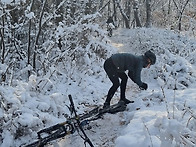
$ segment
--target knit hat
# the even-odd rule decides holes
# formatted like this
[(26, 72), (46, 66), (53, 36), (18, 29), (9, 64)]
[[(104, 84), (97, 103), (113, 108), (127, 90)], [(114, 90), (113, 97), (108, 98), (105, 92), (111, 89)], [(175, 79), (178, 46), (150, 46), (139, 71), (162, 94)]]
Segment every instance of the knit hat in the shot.
[(154, 65), (156, 61), (156, 55), (152, 52), (150, 50), (146, 52), (145, 52), (144, 56), (148, 59), (150, 59), (151, 63), (151, 65)]

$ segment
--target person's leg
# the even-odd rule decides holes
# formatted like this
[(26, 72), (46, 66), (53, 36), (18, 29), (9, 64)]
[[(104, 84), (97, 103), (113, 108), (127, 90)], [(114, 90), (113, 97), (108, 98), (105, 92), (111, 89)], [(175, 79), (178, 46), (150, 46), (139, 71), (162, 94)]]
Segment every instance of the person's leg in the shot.
[(121, 78), (121, 82), (120, 87), (121, 92), (120, 95), (121, 93), (120, 97), (120, 101), (118, 102), (122, 102), (122, 100), (125, 104), (132, 103), (135, 101), (131, 101), (127, 99), (126, 98), (125, 94), (127, 82), (128, 80), (128, 75), (127, 77), (126, 73), (122, 72), (124, 73), (119, 73), (119, 77)]
[(119, 80), (117, 76), (113, 76), (115, 77), (110, 77), (110, 81), (111, 80), (113, 84), (109, 90), (107, 96), (106, 101), (105, 102), (109, 104), (110, 104), (110, 102), (112, 98), (117, 90), (119, 86)]
[(113, 96), (117, 90), (119, 86), (120, 82), (119, 84), (119, 79), (117, 71), (115, 65), (113, 63), (111, 58), (110, 58), (106, 60), (104, 64), (104, 68), (107, 74), (113, 85), (111, 87), (108, 92), (106, 100), (104, 104), (104, 105), (108, 105), (109, 107), (110, 103), (110, 102)]
[(128, 77), (126, 74), (127, 73), (121, 72), (123, 73), (119, 73), (119, 77), (121, 78), (120, 91), (120, 97), (121, 101), (123, 99), (125, 99), (125, 94), (126, 88)]

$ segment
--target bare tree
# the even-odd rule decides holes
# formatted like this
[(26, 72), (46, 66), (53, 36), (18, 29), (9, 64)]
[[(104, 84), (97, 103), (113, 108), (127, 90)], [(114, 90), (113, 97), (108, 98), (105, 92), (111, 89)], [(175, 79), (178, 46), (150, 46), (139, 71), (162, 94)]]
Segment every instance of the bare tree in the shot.
[(113, 15), (115, 23), (117, 20), (117, 16), (116, 5), (115, 0), (113, 0)]
[(131, 7), (131, 1), (127, 1), (126, 4), (126, 14), (130, 22)]
[(168, 5), (168, 14), (167, 12), (168, 16), (171, 12), (171, 0), (169, 0)]
[(125, 24), (126, 28), (130, 28), (129, 25), (129, 20), (125, 13), (124, 12), (120, 4), (119, 0), (113, 0), (115, 1), (112, 1), (116, 3), (118, 7), (125, 22)]
[(190, 0), (186, 0), (184, 4), (180, 2), (179, 3), (178, 5), (176, 1), (177, 0), (173, 0), (173, 2), (175, 6), (177, 9), (178, 17), (177, 15), (178, 21), (178, 30), (181, 31), (182, 29), (182, 19), (184, 11), (186, 7)]
[(4, 36), (5, 30), (4, 32), (5, 24), (5, 9), (3, 8), (2, 22), (2, 27), (0, 31), (1, 39), (1, 53), (2, 51), (1, 58), (1, 63), (4, 64), (5, 56), (5, 47)]
[(147, 27), (151, 27), (151, 0), (146, 0), (146, 22), (145, 26)]
[(92, 14), (94, 11), (95, 10), (94, 1), (90, 0), (88, 0), (88, 2), (86, 4), (85, 10), (85, 14)]
[(136, 27), (142, 27), (139, 17), (138, 11), (139, 7), (138, 6), (138, 2), (135, 0), (134, 0), (133, 5), (134, 14), (134, 18), (136, 23)]
[(46, 5), (47, 0), (45, 0), (43, 4), (43, 5), (40, 16), (39, 23), (39, 27), (35, 42), (34, 52), (33, 57), (33, 68), (36, 72), (36, 58), (37, 54), (38, 50), (37, 52), (38, 47), (38, 43), (40, 34), (42, 29), (42, 20), (44, 12), (44, 9)]
[(59, 7), (62, 1), (63, 0), (55, 0), (56, 12), (56, 13), (58, 16), (55, 21), (58, 26), (58, 23), (62, 21), (63, 19), (63, 8), (61, 7)]
[(99, 5), (99, 9), (103, 7), (104, 0), (100, 0)]
[[(1, 49), (1, 63), (4, 64), (5, 60), (5, 45), (4, 36), (5, 30), (4, 32), (5, 24), (5, 11), (3, 7), (2, 25), (2, 28), (0, 29), (1, 41), (0, 45)], [(1, 79), (4, 83), (6, 79), (6, 75), (4, 71), (1, 75)]]
[[(32, 64), (30, 63), (31, 51), (31, 32), (32, 22), (32, 18), (30, 18), (29, 21), (28, 35), (28, 40), (27, 53), (27, 65), (28, 65)], [(33, 4), (34, 6), (34, 0), (32, 0), (32, 2), (30, 8), (30, 12), (32, 12)], [(30, 71), (28, 71), (28, 78), (30, 75)]]

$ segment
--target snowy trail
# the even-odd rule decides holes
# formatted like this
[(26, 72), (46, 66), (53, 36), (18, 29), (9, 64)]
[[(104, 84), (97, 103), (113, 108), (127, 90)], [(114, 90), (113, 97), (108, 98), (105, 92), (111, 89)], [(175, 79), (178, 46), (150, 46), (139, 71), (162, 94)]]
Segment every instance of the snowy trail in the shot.
[(132, 52), (133, 50), (130, 45), (129, 43), (130, 41), (130, 36), (122, 33), (124, 32), (120, 30), (122, 29), (117, 30), (115, 31), (113, 36), (109, 38), (111, 42), (112, 45), (117, 48), (119, 52)]
[[(195, 94), (196, 86), (192, 85), (191, 88), (176, 91), (172, 90), (163, 89), (163, 92), (160, 85), (157, 82), (159, 81), (149, 81), (149, 89), (146, 91), (139, 91), (137, 87), (133, 83), (129, 82), (127, 89), (126, 94), (130, 100), (130, 98), (135, 101), (134, 105), (128, 107), (129, 111), (125, 112), (125, 118), (128, 125), (120, 132), (124, 135), (118, 137), (115, 143), (115, 147), (127, 147), (131, 146), (142, 147), (146, 147), (150, 146), (157, 147), (173, 146), (172, 143), (175, 143), (175, 141), (169, 141), (170, 136), (167, 140), (162, 139), (162, 135), (166, 136), (170, 134), (172, 136), (178, 141), (180, 140), (178, 136), (181, 134), (183, 123), (189, 120), (191, 116), (190, 113), (185, 120), (180, 120), (184, 117), (179, 113), (182, 113), (183, 105), (188, 104), (184, 107), (190, 107), (192, 112), (196, 112), (196, 104), (195, 106), (196, 99)], [(129, 38), (131, 37), (129, 33), (126, 34), (126, 31), (116, 31), (116, 37), (111, 37), (111, 41), (114, 46), (118, 48), (119, 52), (123, 52), (138, 53), (138, 50), (134, 50), (131, 45), (132, 45), (133, 39)], [(189, 147), (193, 146), (184, 141), (185, 146)], [(195, 65), (192, 65), (193, 72), (195, 75)], [(138, 108), (141, 110), (138, 111), (134, 111)], [(162, 130), (165, 133), (160, 134)], [(169, 132), (174, 129), (176, 131)], [(135, 36), (138, 36), (137, 31)], [(177, 118), (181, 121), (177, 121)], [(181, 62), (180, 60), (176, 62)], [(174, 118), (170, 119), (167, 118)]]
[[(164, 146), (172, 147), (182, 141), (179, 136), (183, 136), (186, 131), (185, 127), (191, 115), (187, 113), (183, 116), (183, 110), (186, 103), (186, 107), (190, 107), (193, 112), (196, 112), (196, 99), (195, 94), (196, 89), (193, 83), (190, 88), (180, 89), (175, 91), (167, 88), (161, 89), (160, 82), (156, 79), (151, 78), (153, 74), (152, 72), (155, 71), (154, 67), (150, 70), (144, 70), (142, 74), (143, 78), (142, 80), (148, 83), (150, 87), (145, 91), (141, 91), (129, 78), (126, 93), (126, 97), (131, 100), (135, 100), (135, 104), (129, 104), (126, 111), (115, 114), (106, 114), (103, 119), (95, 121), (90, 124), (93, 127), (92, 130), (85, 131), (96, 147), (128, 147), (132, 146), (137, 147), (166, 147)], [(131, 36), (130, 33), (122, 30), (117, 30), (114, 34), (110, 39), (112, 45), (117, 48), (119, 52), (129, 52), (137, 54), (141, 54), (144, 50), (143, 49), (139, 50), (138, 46), (142, 44), (133, 44), (134, 40)], [(62, 140), (52, 147), (63, 147), (67, 146), (72, 147), (84, 147), (83, 141), (80, 138), (76, 132), (74, 135), (71, 135)], [(113, 104), (119, 101), (119, 89), (114, 96), (111, 103)], [(185, 142), (185, 147), (192, 147), (191, 145)], [(141, 36), (143, 35), (135, 33), (137, 34), (132, 34), (132, 37), (140, 35)], [(190, 125), (194, 124), (194, 120), (191, 120)], [(176, 61), (181, 63), (181, 57)], [(163, 43), (158, 40), (159, 46)], [(158, 65), (162, 66), (162, 62), (159, 62)], [(181, 64), (179, 68), (183, 67)], [(194, 78), (190, 80), (196, 80)], [(194, 65), (192, 67), (194, 70)], [(167, 75), (167, 71), (165, 74)], [(185, 74), (182, 75), (186, 76)]]
[[(103, 48), (104, 56), (108, 57), (117, 52), (128, 52), (139, 55), (150, 49), (154, 51), (157, 56), (157, 63), (148, 69), (142, 69), (142, 82), (148, 83), (148, 89), (144, 91), (140, 90), (137, 85), (129, 79), (126, 91), (126, 98), (135, 101), (133, 104), (129, 104), (126, 111), (115, 114), (105, 114), (102, 119), (97, 120), (90, 123), (92, 130), (85, 130), (88, 136), (96, 147), (196, 147), (196, 115), (196, 50), (196, 40), (181, 33), (165, 29), (151, 28), (136, 28), (134, 29), (122, 29), (114, 30), (114, 34), (109, 41), (105, 38), (105, 41), (94, 38), (89, 43), (85, 49), (85, 56), (80, 59), (85, 60), (83, 65), (72, 64), (69, 59), (64, 64), (60, 64), (57, 71), (52, 66), (51, 72), (42, 77), (34, 75), (29, 76), (29, 81), (17, 80), (11, 85), (0, 85), (0, 91), (1, 105), (0, 109), (1, 125), (1, 142), (0, 147), (16, 147), (26, 145), (36, 140), (38, 131), (62, 122), (66, 121), (65, 114), (70, 115), (70, 110), (65, 106), (70, 104), (67, 95), (72, 94), (73, 98), (78, 114), (90, 111), (97, 105), (103, 105), (109, 88), (111, 83), (103, 69), (103, 65), (104, 59), (97, 56), (94, 50), (90, 48), (93, 41), (96, 48), (101, 43), (101, 54)], [(46, 147), (83, 147), (85, 146), (83, 141), (76, 132), (59, 140), (55, 140), (49, 143)], [(119, 88), (113, 97), (111, 104), (117, 103), (120, 96)], [(49, 76), (53, 70), (56, 71), (53, 76)]]
[[(103, 119), (100, 119), (90, 123), (90, 127), (91, 125), (93, 129), (85, 131), (93, 143), (96, 147), (114, 147), (116, 138), (120, 135), (121, 131), (124, 129), (127, 124), (126, 120), (124, 118), (124, 112), (120, 112), (116, 114), (105, 114), (103, 117)], [(84, 147), (83, 141), (76, 132), (74, 135), (71, 135), (60, 141), (59, 143), (51, 145), (51, 147), (58, 147), (56, 146), (63, 147), (67, 147), (65, 146), (74, 147)], [(123, 40), (119, 40), (119, 34), (112, 38), (111, 43), (113, 46), (120, 50), (124, 50), (127, 48), (121, 48), (125, 46), (126, 45), (122, 42), (121, 41)], [(118, 102), (119, 98), (119, 92), (117, 92), (111, 102), (111, 104), (114, 104)], [(114, 40), (118, 40), (118, 42), (117, 42)], [(89, 110), (92, 109), (91, 107)], [(109, 85), (111, 84), (109, 83), (108, 83)]]
[[(85, 131), (93, 143), (96, 147), (114, 147), (116, 138), (120, 135), (122, 130), (126, 127), (129, 122), (125, 119), (126, 115), (127, 112), (118, 112), (120, 113), (112, 114), (104, 114), (103, 119), (97, 120), (95, 121), (90, 123), (90, 127), (91, 125), (93, 129)], [(59, 143), (51, 145), (50, 147), (67, 147), (65, 146), (74, 147), (84, 147), (83, 141), (76, 132), (75, 134), (69, 136), (64, 139), (62, 139)], [(124, 36), (121, 34), (117, 34), (111, 38), (111, 44), (119, 50), (119, 52), (126, 52), (129, 48), (125, 40), (129, 40), (130, 39), (126, 37), (128, 36)], [(127, 91), (131, 91), (132, 92), (128, 93), (130, 99), (134, 97), (134, 93), (138, 93), (138, 89), (134, 86), (132, 82), (128, 82)], [(119, 98), (119, 91), (117, 91), (113, 98), (110, 104), (114, 104), (118, 102)], [(134, 110), (136, 110), (137, 106), (130, 104), (128, 109), (132, 109), (131, 116), (135, 115), (134, 114)], [(130, 122), (130, 117), (129, 120)]]

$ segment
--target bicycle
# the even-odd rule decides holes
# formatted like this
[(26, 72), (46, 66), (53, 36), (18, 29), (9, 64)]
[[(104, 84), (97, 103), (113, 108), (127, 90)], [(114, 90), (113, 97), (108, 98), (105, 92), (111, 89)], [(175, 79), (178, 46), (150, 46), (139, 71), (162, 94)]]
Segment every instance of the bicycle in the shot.
[[(115, 104), (111, 106), (108, 108), (104, 109), (101, 107), (97, 107), (89, 112), (82, 115), (78, 115), (75, 108), (73, 100), (71, 95), (68, 95), (70, 103), (70, 106), (66, 106), (70, 109), (71, 115), (75, 114), (74, 115), (73, 117), (68, 117), (66, 121), (41, 130), (38, 133), (37, 131), (38, 139), (38, 140), (28, 145), (24, 146), (25, 147), (43, 147), (49, 142), (63, 137), (67, 135), (69, 135), (75, 133), (76, 130), (80, 136), (84, 141), (84, 144), (88, 143), (91, 146), (89, 147), (94, 147), (93, 143), (91, 141), (86, 134), (83, 128), (83, 127), (87, 125), (92, 121), (96, 120), (102, 117), (103, 114), (108, 113), (116, 113), (122, 111), (124, 111), (126, 108), (126, 104)], [(81, 131), (83, 135), (80, 135), (79, 131)]]

